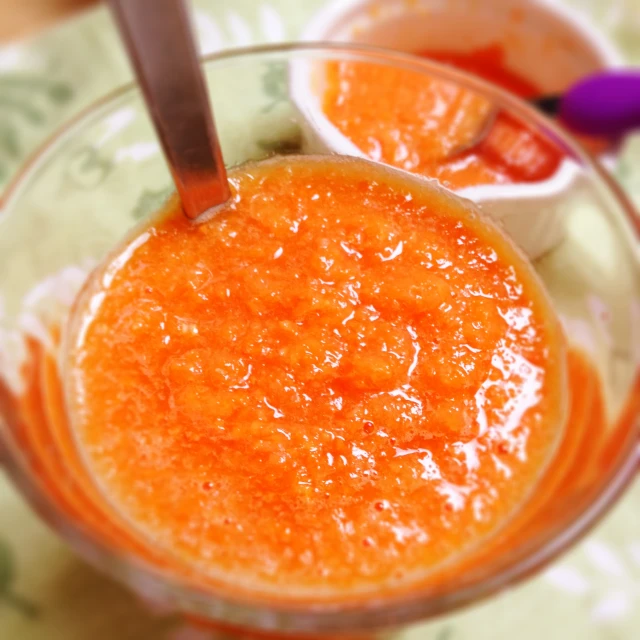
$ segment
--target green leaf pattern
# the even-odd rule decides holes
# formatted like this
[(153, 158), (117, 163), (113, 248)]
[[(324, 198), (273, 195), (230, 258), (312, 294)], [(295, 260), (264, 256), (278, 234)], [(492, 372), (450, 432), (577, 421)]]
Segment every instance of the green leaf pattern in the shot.
[(12, 551), (7, 543), (0, 539), (0, 607), (4, 606), (8, 606), (17, 610), (27, 618), (35, 618), (38, 614), (38, 608), (29, 600), (18, 594), (14, 589), (14, 583), (17, 575), (16, 568)]
[(74, 95), (74, 91), (70, 84), (27, 72), (0, 75), (0, 180), (7, 177), (10, 162), (25, 154), (26, 150), (20, 141), (25, 128), (43, 128), (51, 112), (71, 101)]
[(279, 62), (273, 62), (265, 65), (266, 69), (262, 77), (262, 85), (265, 95), (270, 98), (270, 102), (263, 109), (263, 113), (269, 113), (279, 104), (288, 102), (287, 69), (285, 63)]
[(166, 202), (173, 191), (172, 187), (153, 191), (147, 190), (143, 192), (131, 215), (136, 220), (140, 220), (144, 218), (148, 215), (159, 210)]

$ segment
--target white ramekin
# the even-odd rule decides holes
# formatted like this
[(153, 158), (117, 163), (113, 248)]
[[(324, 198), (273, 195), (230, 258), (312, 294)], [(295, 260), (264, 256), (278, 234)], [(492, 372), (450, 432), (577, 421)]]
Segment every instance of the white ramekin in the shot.
[[(550, 0), (337, 0), (325, 7), (311, 19), (301, 38), (308, 41), (352, 41), (410, 52), (433, 50), (469, 51), (499, 42), (505, 52), (505, 62), (513, 70), (534, 83), (545, 93), (560, 92), (579, 78), (596, 70), (621, 65), (621, 57), (611, 43), (581, 14)], [(508, 185), (486, 185), (460, 190), (460, 194), (473, 200), (501, 222), (517, 243), (533, 258), (540, 256), (561, 241), (567, 191), (579, 185), (580, 169), (573, 160), (565, 160), (549, 179), (536, 183)], [(310, 61), (299, 61), (291, 65), (289, 87), (292, 99), (301, 116), (306, 150), (313, 152), (334, 152), (363, 157), (363, 153), (326, 118), (322, 109), (322, 82), (318, 78), (318, 68)], [(604, 158), (610, 164), (612, 157)]]

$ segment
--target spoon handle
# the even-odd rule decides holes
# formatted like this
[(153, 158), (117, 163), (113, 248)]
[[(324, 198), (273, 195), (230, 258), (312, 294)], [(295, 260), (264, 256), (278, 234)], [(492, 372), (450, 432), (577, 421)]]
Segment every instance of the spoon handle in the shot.
[(192, 219), (209, 209), (225, 202), (230, 195), (226, 172), (203, 76), (201, 72), (190, 25), (189, 16), (183, 0), (110, 0), (111, 7), (143, 92), (150, 114), (159, 137), (186, 215)]
[(640, 70), (611, 70), (592, 75), (582, 80), (569, 89), (561, 100), (559, 111), (560, 119), (576, 131), (594, 135), (617, 137), (640, 128)]
[(531, 103), (550, 116), (558, 116), (562, 122), (575, 132), (615, 139), (640, 128), (640, 70), (606, 70), (587, 76), (572, 86), (562, 95), (550, 95), (532, 99)]

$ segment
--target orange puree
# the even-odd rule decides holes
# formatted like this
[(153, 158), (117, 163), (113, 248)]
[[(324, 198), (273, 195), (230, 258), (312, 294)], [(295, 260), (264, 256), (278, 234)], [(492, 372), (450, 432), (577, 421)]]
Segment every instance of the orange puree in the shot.
[(174, 203), (93, 274), (77, 305), (69, 345), (70, 397), (74, 430), (88, 467), (113, 505), (151, 540), (214, 577), (263, 592), (286, 589), (294, 597), (333, 597), (417, 579), (504, 525), (528, 497), (561, 435), (564, 415), (565, 361), (563, 336), (544, 293), (530, 266), (505, 236), (467, 203), (424, 180), (361, 160), (292, 157), (242, 167), (231, 172), (233, 200), (211, 219), (194, 225)]
[[(491, 123), (492, 106), (489, 101), (454, 83), (411, 71), (365, 62), (328, 62), (323, 109), (328, 119), (368, 157), (409, 171), (437, 178), (447, 187), (460, 188), (482, 184), (498, 184), (539, 181), (550, 177), (557, 169), (562, 157), (562, 151), (506, 113), (499, 113)], [(425, 52), (421, 54), (463, 68), (513, 91), (522, 97), (528, 97), (537, 93), (534, 86), (509, 71), (502, 62), (502, 49), (496, 46), (468, 53)]]

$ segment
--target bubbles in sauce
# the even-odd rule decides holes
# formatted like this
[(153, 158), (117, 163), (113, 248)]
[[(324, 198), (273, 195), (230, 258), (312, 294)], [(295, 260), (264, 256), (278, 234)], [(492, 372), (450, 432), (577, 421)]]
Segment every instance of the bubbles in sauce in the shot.
[(559, 438), (564, 415), (565, 361), (562, 335), (547, 299), (529, 265), (502, 234), (465, 203), (425, 181), (363, 161), (320, 157), (274, 160), (233, 170), (233, 201), (211, 221), (193, 225), (174, 205), (95, 273), (76, 310), (74, 344), (69, 355), (74, 384), (74, 418), (79, 444), (108, 498), (148, 536), (207, 572), (262, 589), (282, 588), (311, 593), (361, 590), (432, 569), (500, 527), (527, 497)]

